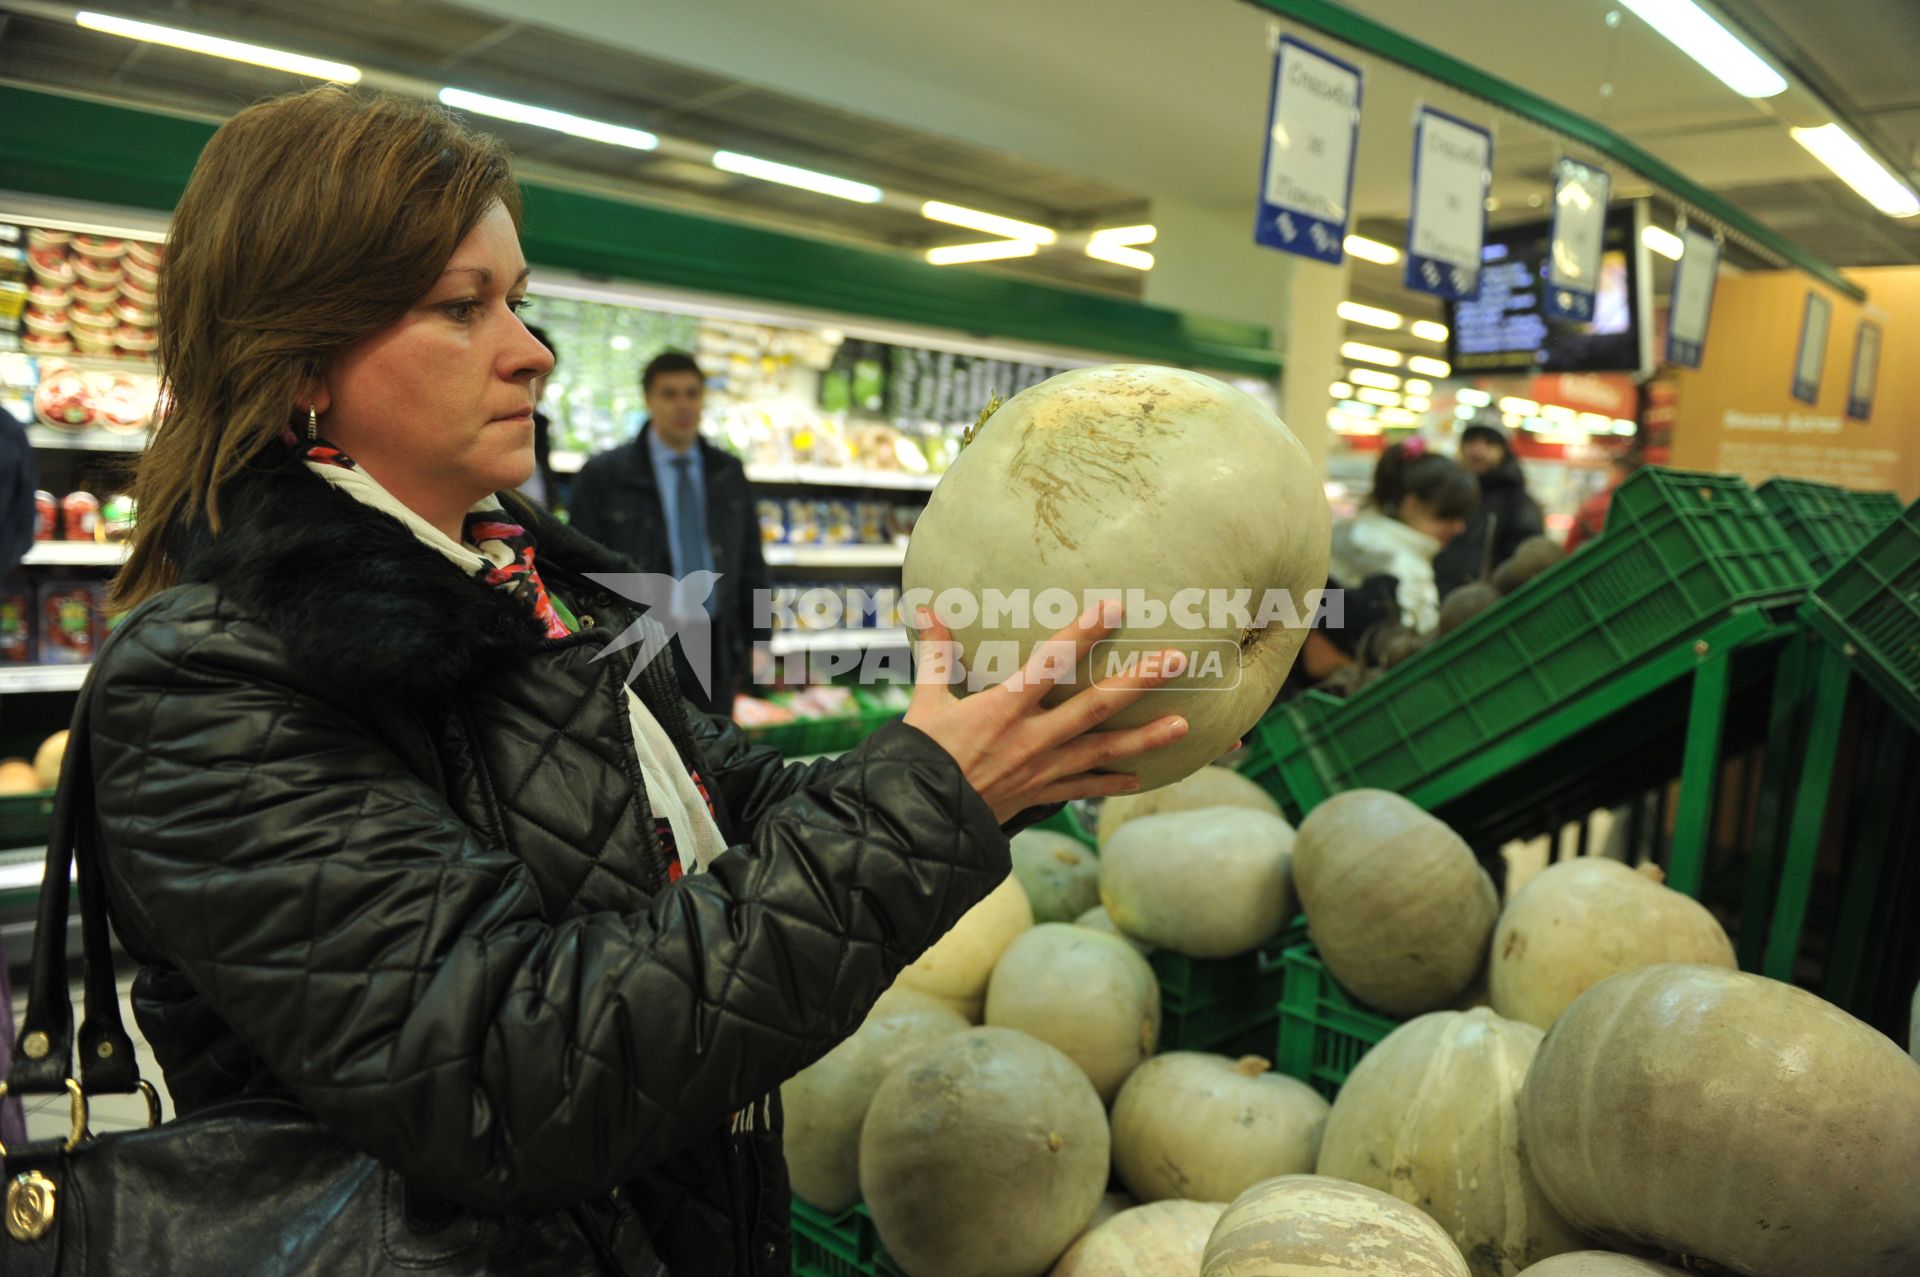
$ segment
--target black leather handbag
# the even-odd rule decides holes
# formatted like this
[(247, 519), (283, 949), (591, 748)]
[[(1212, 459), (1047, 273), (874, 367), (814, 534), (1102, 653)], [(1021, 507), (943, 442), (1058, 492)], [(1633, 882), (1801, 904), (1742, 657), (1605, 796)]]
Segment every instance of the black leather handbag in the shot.
[[(88, 728), (91, 677), (79, 698), (55, 806), (38, 915), (28, 1002), (3, 1095), (64, 1095), (71, 1108), (67, 1135), (4, 1149), (6, 1237), (0, 1241), (0, 1277), (158, 1277), (174, 1273), (208, 1277), (601, 1277), (628, 1273), (610, 1239), (622, 1230), (594, 1206), (527, 1217), (485, 1213), (413, 1191), (394, 1172), (333, 1134), (290, 1097), (243, 1095), (161, 1124), (156, 1093), (140, 1076), (117, 996), (96, 824)], [(88, 1130), (88, 1096), (144, 1094), (152, 1121), (148, 1128), (93, 1137)], [(78, 1077), (66, 947), (70, 896), (79, 897), (85, 960), (83, 1018), (78, 1030)]]

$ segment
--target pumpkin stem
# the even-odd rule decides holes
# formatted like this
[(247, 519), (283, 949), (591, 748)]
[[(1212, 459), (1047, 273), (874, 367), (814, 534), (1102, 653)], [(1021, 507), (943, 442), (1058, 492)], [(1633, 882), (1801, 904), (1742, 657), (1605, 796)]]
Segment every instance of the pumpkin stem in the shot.
[(996, 390), (990, 394), (989, 400), (978, 416), (975, 423), (967, 428), (962, 437), (961, 446), (963, 448), (972, 442), (978, 431), (985, 425), (987, 421), (1006, 401)]
[(1048, 1138), (1048, 1147), (1051, 1152), (1058, 1152), (1062, 1149), (1064, 1142), (1062, 1136), (1057, 1132), (1050, 1132)]
[(1655, 863), (1649, 862), (1637, 867), (1636, 871), (1657, 884), (1665, 884), (1665, 872)]
[(1270, 1070), (1270, 1062), (1263, 1058), (1249, 1055), (1241, 1058), (1233, 1064), (1233, 1070), (1238, 1074), (1245, 1077), (1258, 1077)]

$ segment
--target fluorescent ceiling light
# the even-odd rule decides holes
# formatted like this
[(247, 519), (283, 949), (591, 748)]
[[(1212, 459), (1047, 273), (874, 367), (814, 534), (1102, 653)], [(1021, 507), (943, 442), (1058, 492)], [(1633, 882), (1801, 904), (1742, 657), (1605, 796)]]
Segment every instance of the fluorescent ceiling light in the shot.
[(1402, 360), (1400, 353), (1392, 350), (1357, 342), (1345, 342), (1340, 349), (1340, 354), (1344, 359), (1382, 365), (1388, 367), (1400, 367)]
[(1406, 380), (1404, 388), (1407, 394), (1414, 395), (1431, 396), (1433, 389), (1432, 384), (1426, 380), (1414, 378)]
[(925, 255), (927, 262), (936, 265), (949, 265), (1033, 256), (1037, 251), (1037, 245), (1030, 241), (1020, 240), (998, 240), (982, 243), (974, 243), (929, 249)]
[(1558, 405), (1546, 405), (1539, 411), (1542, 417), (1558, 422), (1571, 423), (1576, 420), (1577, 414), (1573, 409)]
[(1475, 406), (1460, 402), (1455, 409), (1455, 417), (1461, 420), (1470, 420), (1478, 414)]
[(1591, 433), (1605, 433), (1612, 429), (1612, 421), (1603, 414), (1588, 412), (1579, 412), (1576, 417), (1577, 421), (1580, 426)]
[(1509, 411), (1502, 414), (1502, 421), (1504, 426), (1511, 430), (1520, 427), (1524, 424), (1525, 419), (1521, 414)]
[(1367, 386), (1389, 390), (1398, 390), (1401, 385), (1401, 378), (1394, 374), (1363, 368), (1349, 370), (1348, 380), (1356, 385)]
[(1337, 308), (1337, 313), (1340, 318), (1350, 322), (1388, 330), (1398, 330), (1404, 317), (1392, 311), (1351, 301), (1342, 301)]
[(1409, 330), (1412, 336), (1437, 343), (1447, 341), (1450, 331), (1445, 325), (1434, 321), (1422, 320), (1413, 322)]
[(476, 93), (453, 87), (443, 87), (437, 95), (441, 103), (453, 108), (544, 128), (571, 135), (608, 144), (649, 151), (657, 148), (659, 139), (655, 134), (643, 130), (599, 121), (559, 111)]
[(1338, 404), (1338, 410), (1352, 415), (1367, 418), (1373, 417), (1377, 410), (1375, 406), (1367, 403), (1351, 400)]
[(1123, 246), (1119, 244), (1094, 241), (1087, 244), (1085, 252), (1089, 257), (1143, 271), (1152, 269), (1155, 263), (1154, 254), (1140, 249)]
[(1815, 128), (1791, 128), (1793, 138), (1877, 209), (1890, 217), (1905, 218), (1920, 214), (1920, 198), (1910, 186), (1890, 172), (1851, 135), (1835, 122)]
[(1378, 419), (1383, 425), (1398, 426), (1412, 426), (1417, 424), (1417, 418), (1413, 412), (1399, 408), (1390, 408), (1380, 413)]
[(721, 170), (865, 204), (879, 203), (883, 196), (881, 189), (875, 186), (730, 151), (715, 151), (711, 161), (714, 167)]
[(1637, 423), (1631, 420), (1623, 419), (1615, 419), (1612, 424), (1613, 433), (1617, 435), (1629, 436), (1637, 433)]
[(1351, 384), (1341, 381), (1335, 381), (1329, 385), (1329, 395), (1336, 400), (1351, 399), (1354, 389)]
[(1458, 402), (1464, 405), (1479, 407), (1487, 406), (1493, 402), (1492, 394), (1478, 388), (1468, 387), (1457, 391), (1455, 396)]
[(1354, 397), (1358, 401), (1386, 407), (1398, 407), (1402, 402), (1401, 396), (1391, 391), (1364, 387), (1356, 390)]
[(1395, 247), (1357, 235), (1351, 234), (1344, 239), (1344, 249), (1347, 254), (1365, 260), (1385, 265), (1397, 264), (1401, 258), (1401, 252)]
[(1499, 400), (1498, 405), (1504, 415), (1534, 416), (1540, 412), (1540, 403), (1516, 397), (1506, 397)]
[(1451, 366), (1445, 361), (1425, 356), (1416, 355), (1407, 359), (1406, 365), (1410, 371), (1420, 373), (1430, 377), (1445, 379), (1451, 375)]
[(1683, 251), (1684, 243), (1679, 236), (1661, 227), (1650, 225), (1643, 228), (1641, 235), (1642, 243), (1648, 250), (1675, 261), (1679, 260)]
[(1620, 0), (1622, 7), (1628, 9), (1735, 92), (1752, 99), (1770, 98), (1783, 92), (1789, 87), (1787, 80), (1726, 27), (1691, 0)]
[(128, 38), (322, 79), (354, 84), (361, 80), (361, 70), (351, 65), (96, 12), (82, 11), (75, 14), (75, 23), (84, 28)]
[(1157, 228), (1152, 225), (1140, 225), (1094, 230), (1090, 236), (1090, 242), (1110, 245), (1129, 246), (1139, 246), (1153, 243), (1157, 236)]
[(1013, 239), (1027, 240), (1041, 245), (1053, 245), (1058, 239), (1057, 233), (1050, 228), (938, 201), (927, 201), (921, 207), (921, 214), (928, 219)]
[(1420, 413), (1425, 412), (1431, 409), (1431, 400), (1427, 396), (1410, 394), (1404, 398), (1404, 407), (1413, 412)]

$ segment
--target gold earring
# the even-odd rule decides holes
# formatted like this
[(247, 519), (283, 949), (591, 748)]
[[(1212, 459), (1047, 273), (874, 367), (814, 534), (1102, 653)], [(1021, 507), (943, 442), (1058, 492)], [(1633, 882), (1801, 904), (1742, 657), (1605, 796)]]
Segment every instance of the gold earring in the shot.
[(307, 440), (311, 442), (317, 440), (317, 408), (313, 405), (309, 404), (306, 434)]

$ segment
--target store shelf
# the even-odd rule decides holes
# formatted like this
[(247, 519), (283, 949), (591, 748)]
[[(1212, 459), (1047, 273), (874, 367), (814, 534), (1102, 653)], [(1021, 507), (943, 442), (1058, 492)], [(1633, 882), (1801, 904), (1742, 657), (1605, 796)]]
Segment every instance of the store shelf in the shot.
[(89, 667), (83, 664), (69, 665), (34, 665), (0, 666), (0, 694), (11, 693), (77, 691), (84, 683)]
[(43, 847), (24, 847), (0, 852), (0, 893), (38, 890), (44, 880), (45, 858), (46, 853)]
[(773, 484), (798, 484), (843, 487), (930, 491), (938, 484), (939, 476), (895, 471), (856, 470), (815, 466), (748, 466), (746, 473), (750, 481)]
[(778, 656), (793, 652), (843, 650), (906, 646), (912, 641), (904, 628), (832, 630), (801, 633), (784, 633), (773, 635), (770, 645), (771, 654)]
[(811, 546), (768, 545), (763, 548), (764, 561), (770, 566), (847, 567), (873, 566), (900, 567), (904, 561), (905, 547), (901, 545), (847, 545)]
[(28, 566), (118, 566), (126, 561), (130, 546), (126, 543), (99, 544), (86, 542), (49, 541), (35, 543), (21, 561)]
[(142, 431), (126, 433), (97, 429), (74, 431), (41, 426), (28, 427), (28, 436), (31, 447), (54, 450), (125, 452), (138, 452), (144, 450), (149, 440), (149, 432)]

